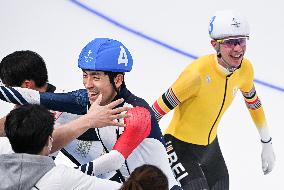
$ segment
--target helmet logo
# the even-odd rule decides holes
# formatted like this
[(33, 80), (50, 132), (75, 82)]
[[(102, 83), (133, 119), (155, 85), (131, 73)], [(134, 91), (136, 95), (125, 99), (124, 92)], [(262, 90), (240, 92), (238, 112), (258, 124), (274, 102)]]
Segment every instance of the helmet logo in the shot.
[(118, 64), (124, 64), (126, 67), (128, 63), (128, 60), (126, 52), (123, 46), (120, 46), (120, 52), (118, 60)]
[(87, 61), (87, 63), (93, 59), (94, 58), (89, 55), (93, 52), (90, 50), (89, 49), (87, 56), (84, 56), (85, 60), (86, 63)]
[(217, 16), (213, 16), (210, 21), (209, 28), (208, 27), (209, 34), (210, 36), (213, 31), (213, 23), (216, 17)]
[(233, 23), (231, 25), (236, 27), (239, 28), (241, 23), (236, 20), (238, 19), (234, 18), (232, 20)]

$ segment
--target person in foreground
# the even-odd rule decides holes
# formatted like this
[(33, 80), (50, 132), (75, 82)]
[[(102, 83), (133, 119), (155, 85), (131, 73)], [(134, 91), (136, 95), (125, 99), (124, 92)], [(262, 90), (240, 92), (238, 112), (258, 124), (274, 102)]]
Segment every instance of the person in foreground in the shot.
[[(102, 98), (101, 105), (103, 106), (123, 97), (123, 101), (118, 108), (129, 107), (133, 108), (127, 112), (128, 118), (116, 120), (120, 123), (127, 125), (124, 127), (110, 125), (102, 129), (96, 129), (95, 133), (89, 134), (97, 137), (103, 148), (100, 157), (92, 157), (94, 161), (79, 166), (80, 170), (87, 174), (99, 176), (103, 178), (110, 178), (122, 182), (127, 178), (134, 169), (144, 164), (151, 164), (156, 166), (162, 170), (168, 178), (169, 182), (169, 189), (174, 190), (180, 189), (179, 183), (176, 180), (170, 168), (162, 134), (153, 112), (151, 108), (145, 100), (136, 96), (127, 89), (124, 78), (125, 72), (132, 71), (133, 60), (129, 50), (119, 41), (107, 38), (96, 38), (87, 44), (82, 50), (79, 56), (78, 63), (79, 68), (82, 69), (83, 83), (86, 89), (79, 90), (67, 93), (44, 93), (22, 88), (0, 87), (0, 99), (17, 104), (26, 104), (31, 103), (43, 105), (49, 109), (77, 114), (85, 114), (89, 106), (93, 104), (102, 93)], [(86, 143), (85, 146), (80, 146), (80, 151), (83, 152), (85, 157), (89, 158), (92, 153), (96, 151), (93, 147)], [(67, 150), (70, 152), (77, 152), (77, 147), (76, 145)], [(15, 96), (18, 100), (5, 97)]]
[[(16, 189), (27, 190), (35, 189), (45, 190), (80, 189), (84, 190), (89, 189), (99, 189), (103, 190), (110, 189), (116, 190), (120, 188), (121, 184), (111, 181), (84, 174), (80, 171), (63, 165), (59, 165), (55, 166), (55, 164), (51, 157), (48, 156), (51, 150), (53, 139), (52, 134), (53, 132), (54, 118), (53, 114), (43, 107), (39, 105), (25, 105), (13, 110), (7, 115), (5, 123), (5, 132), (11, 144), (12, 148), (15, 153), (0, 155), (0, 179), (1, 181), (0, 190), (12, 190)], [(92, 120), (92, 111), (89, 113), (71, 122), (70, 125), (93, 125)]]
[(158, 120), (160, 119), (171, 110), (174, 110), (174, 115), (164, 135), (172, 169), (177, 179), (185, 190), (198, 190), (202, 189), (229, 190), (229, 174), (221, 151), (219, 145), (217, 135), (217, 127), (224, 113), (231, 104), (238, 90), (240, 90), (244, 98), (244, 101), (256, 126), (260, 136), (260, 142), (262, 146), (262, 151), (261, 155), (262, 163), (262, 169), (265, 175), (271, 172), (274, 166), (275, 157), (272, 145), (272, 139), (269, 133), (267, 124), (262, 105), (260, 99), (257, 94), (254, 84), (254, 74), (252, 65), (250, 61), (244, 57), (246, 50), (246, 43), (249, 37), (249, 27), (245, 18), (237, 12), (229, 10), (216, 11), (209, 24), (209, 34), (211, 38), (211, 43), (217, 54), (206, 55), (199, 58), (186, 67), (179, 77), (165, 93), (155, 101), (152, 107)]
[(146, 164), (136, 168), (135, 169), (131, 174), (128, 179), (124, 182), (120, 190), (168, 190), (168, 180), (166, 176), (160, 169), (155, 166)]
[[(4, 57), (0, 63), (0, 80), (4, 82), (2, 85), (32, 89), (41, 92), (55, 92), (57, 88), (48, 82), (48, 71), (44, 60), (38, 53), (28, 50), (22, 50), (20, 51), (16, 51)], [(85, 158), (83, 154), (78, 150), (77, 152), (68, 152), (70, 146), (86, 144), (88, 134), (92, 133), (93, 129), (82, 128), (81, 126), (75, 126), (71, 128), (61, 126), (79, 117), (79, 115), (62, 112), (53, 111), (55, 119), (55, 127), (53, 133), (53, 138), (54, 140), (51, 152), (54, 159), (57, 153), (52, 153), (61, 148), (62, 153), (68, 156), (75, 164), (80, 165), (93, 160), (91, 156), (89, 158)], [(123, 117), (123, 114), (117, 114), (120, 112), (127, 111), (127, 109), (112, 109), (123, 102), (119, 99), (117, 102), (110, 105), (104, 106), (97, 105), (96, 108), (97, 112), (92, 119), (97, 120), (96, 127), (100, 127), (110, 125), (115, 125), (122, 126), (114, 119), (119, 119)], [(0, 144), (0, 154), (12, 152), (11, 146), (10, 146), (8, 141), (2, 141)], [(0, 119), (0, 137), (5, 136), (4, 127), (5, 117)], [(88, 141), (88, 144), (102, 150), (102, 147), (98, 141)], [(13, 99), (13, 96), (8, 96), (9, 99)], [(95, 150), (92, 154), (96, 154)], [(75, 157), (76, 159), (71, 159)]]

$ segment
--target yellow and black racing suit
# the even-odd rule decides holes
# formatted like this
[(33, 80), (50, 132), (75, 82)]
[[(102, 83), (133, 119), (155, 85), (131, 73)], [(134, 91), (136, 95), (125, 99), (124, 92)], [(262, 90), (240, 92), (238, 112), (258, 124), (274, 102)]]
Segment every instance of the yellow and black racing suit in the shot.
[[(244, 58), (240, 68), (231, 73), (221, 66), (218, 63), (216, 54), (211, 54), (199, 58), (188, 65), (168, 90), (160, 97), (155, 102), (152, 107), (158, 120), (171, 110), (174, 109), (174, 114), (169, 126), (165, 132), (165, 138), (172, 168), (178, 181), (180, 181), (184, 189), (194, 189), (205, 188), (208, 184), (210, 189), (219, 185), (221, 189), (225, 189), (229, 186), (227, 169), (218, 143), (217, 134), (218, 125), (223, 114), (231, 104), (238, 90), (242, 92), (245, 102), (254, 122), (258, 128), (266, 125), (266, 121), (262, 106), (255, 90), (253, 81), (254, 77), (253, 68), (249, 60)], [(202, 183), (206, 185), (197, 185)]]

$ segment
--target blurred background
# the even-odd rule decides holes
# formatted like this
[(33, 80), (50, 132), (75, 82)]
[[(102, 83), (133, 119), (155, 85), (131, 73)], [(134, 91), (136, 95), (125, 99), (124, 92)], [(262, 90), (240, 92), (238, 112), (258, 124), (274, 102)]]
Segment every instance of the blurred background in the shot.
[[(196, 1), (180, 0), (176, 1), (160, 0), (133, 1), (129, 0), (48, 0), (0, 0), (0, 58), (18, 50), (31, 50), (40, 54), (46, 62), (49, 74), (49, 82), (55, 85), (60, 89), (71, 90), (82, 88), (82, 73), (77, 67), (77, 59), (81, 50), (88, 42), (97, 37), (105, 37), (117, 39), (126, 45), (132, 54), (134, 61), (134, 66), (132, 72), (126, 74), (126, 83), (129, 89), (137, 95), (147, 100), (150, 105), (172, 84), (184, 67), (197, 57), (213, 52), (208, 34), (208, 24), (211, 16), (216, 10), (227, 9), (234, 9), (246, 16), (250, 24), (251, 32), (246, 55), (254, 65), (257, 91), (265, 110), (272, 137), (277, 160), (274, 170), (269, 175), (264, 176), (261, 169), (261, 143), (256, 129), (250, 117), (240, 92), (238, 94), (230, 109), (226, 112), (219, 126), (219, 140), (230, 174), (230, 189), (234, 190), (247, 189), (279, 189), (283, 186), (281, 182), (281, 172), (284, 168), (284, 156), (281, 137), (284, 131), (281, 110), (284, 105), (284, 80), (282, 60), (284, 38), (283, 40), (284, 26), (282, 22), (283, 15), (283, 1), (277, 0), (263, 1), (265, 0), (254, 1), (238, 0), (240, 1), (222, 0), (208, 1), (202, 0)], [(0, 117), (6, 115), (13, 106), (7, 103), (0, 102)], [(172, 113), (162, 119), (160, 123), (162, 130), (166, 128), (171, 118)], [(63, 158), (58, 163), (71, 164)]]

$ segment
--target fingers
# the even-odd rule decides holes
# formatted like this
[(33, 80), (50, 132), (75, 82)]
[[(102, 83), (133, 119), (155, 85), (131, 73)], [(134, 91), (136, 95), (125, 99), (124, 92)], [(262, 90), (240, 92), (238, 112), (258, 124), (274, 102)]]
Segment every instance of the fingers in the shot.
[(269, 173), (273, 170), (274, 166), (274, 161), (270, 162), (269, 161), (267, 169), (264, 173), (264, 175), (268, 174)]
[(126, 124), (115, 121), (112, 121), (114, 122), (110, 125), (115, 126), (122, 127), (126, 127)]
[[(97, 124), (96, 127), (112, 126), (125, 127), (126, 125), (118, 120), (129, 117), (129, 115), (122, 112), (126, 112), (132, 108), (126, 107), (122, 107), (114, 108), (116, 107), (122, 103), (123, 103), (124, 99), (122, 98), (112, 102), (104, 106), (100, 106), (99, 104), (101, 103), (102, 99), (102, 94), (100, 94), (96, 100), (91, 106), (89, 110), (90, 111), (94, 110), (95, 111), (98, 109), (100, 114), (105, 116), (101, 117), (100, 124)], [(97, 112), (93, 112), (96, 114), (98, 114)]]
[(118, 107), (120, 108), (116, 108), (112, 110), (111, 109), (111, 114), (119, 114), (119, 113), (127, 111), (131, 109), (130, 107)]
[(102, 100), (102, 94), (99, 94), (98, 98), (96, 99), (94, 103), (97, 105), (101, 105), (100, 104)]
[(92, 103), (88, 111), (89, 112), (94, 110), (98, 108), (96, 107), (101, 105), (100, 104), (102, 100), (102, 94), (100, 94), (97, 99), (96, 99), (94, 103)]
[(264, 175), (268, 174), (269, 173), (268, 168), (268, 163), (265, 161), (263, 161), (262, 164), (262, 168)]
[[(106, 122), (102, 125), (97, 125), (96, 128), (101, 128), (107, 126), (115, 126), (122, 127), (126, 127), (126, 124), (120, 122), (116, 119), (112, 120), (110, 120)], [(116, 118), (125, 117), (126, 114), (121, 114), (121, 116), (116, 116)]]
[(274, 167), (274, 162), (272, 161), (273, 162), (263, 161), (262, 165), (262, 169), (265, 176), (266, 175), (272, 171)]
[(117, 114), (115, 115), (109, 116), (113, 119), (112, 120), (126, 118), (130, 116), (127, 114)]
[(264, 175), (266, 175), (272, 171), (272, 168), (268, 166), (264, 171), (263, 169)]
[(106, 104), (107, 107), (112, 109), (113, 108), (117, 106), (122, 103), (123, 103), (124, 99), (122, 98), (120, 99), (119, 99), (110, 103), (107, 105)]

